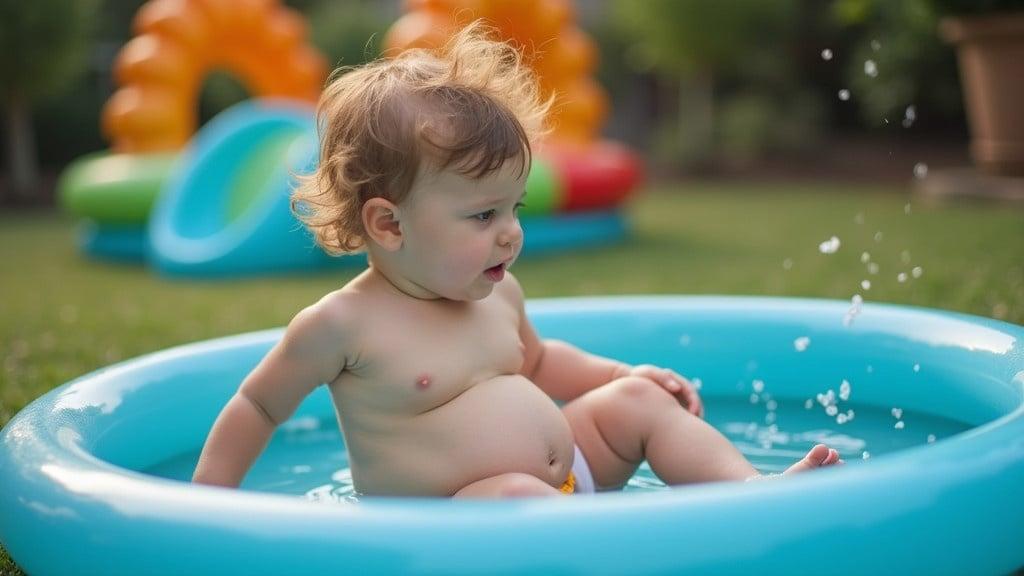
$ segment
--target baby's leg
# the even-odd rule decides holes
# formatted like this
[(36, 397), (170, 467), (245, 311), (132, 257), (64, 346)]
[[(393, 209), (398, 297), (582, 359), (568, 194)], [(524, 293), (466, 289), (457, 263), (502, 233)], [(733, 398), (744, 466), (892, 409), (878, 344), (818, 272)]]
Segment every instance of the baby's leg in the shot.
[[(603, 488), (619, 487), (627, 481), (641, 462), (646, 459), (657, 476), (670, 485), (727, 480), (742, 480), (757, 475), (757, 471), (723, 435), (704, 421), (687, 412), (675, 398), (658, 385), (645, 378), (627, 377), (612, 382), (588, 393), (567, 404), (563, 410), (572, 427), (576, 441), (587, 460), (597, 485)], [(832, 454), (827, 449), (823, 458), (817, 448), (789, 471), (796, 472), (831, 463)]]
[(506, 473), (480, 480), (466, 486), (455, 493), (453, 497), (478, 498), (507, 498), (541, 496), (560, 496), (565, 494), (534, 476), (521, 473)]

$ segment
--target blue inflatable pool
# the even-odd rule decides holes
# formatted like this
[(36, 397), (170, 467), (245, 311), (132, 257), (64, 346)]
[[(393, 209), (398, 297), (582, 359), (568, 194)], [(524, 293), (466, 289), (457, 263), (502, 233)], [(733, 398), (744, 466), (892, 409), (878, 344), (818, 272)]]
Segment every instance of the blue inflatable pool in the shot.
[(849, 304), (835, 301), (701, 297), (535, 300), (527, 309), (540, 332), (622, 360), (663, 364), (701, 381), (709, 418), (763, 470), (778, 469), (817, 440), (838, 445), (849, 465), (775, 482), (705, 484), (667, 489), (642, 468), (626, 491), (568, 498), (477, 502), (444, 500), (320, 498), (325, 494), (345, 495), (346, 457), (326, 392), (312, 395), (279, 431), (239, 492), (185, 483), (213, 420), (242, 378), (281, 335), (279, 330), (248, 334), (175, 348), (108, 367), (53, 390), (24, 409), (0, 432), (0, 543), (31, 574), (339, 574), (565, 573), (694, 574), (729, 573), (786, 574), (1006, 574), (1024, 565), (1024, 367), (1024, 328), (992, 320), (933, 310), (867, 304), (849, 327), (843, 324)]

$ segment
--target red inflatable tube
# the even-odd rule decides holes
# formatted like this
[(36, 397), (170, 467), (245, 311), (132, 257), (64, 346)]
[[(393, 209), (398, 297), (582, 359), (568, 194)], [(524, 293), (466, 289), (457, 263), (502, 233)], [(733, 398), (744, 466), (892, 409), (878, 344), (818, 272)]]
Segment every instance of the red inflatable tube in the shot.
[(610, 141), (600, 141), (584, 145), (569, 145), (549, 143), (544, 146), (542, 154), (552, 165), (562, 188), (562, 202), (556, 211), (563, 212), (583, 211), (617, 206), (637, 187), (642, 178), (641, 164), (638, 158), (623, 145)]

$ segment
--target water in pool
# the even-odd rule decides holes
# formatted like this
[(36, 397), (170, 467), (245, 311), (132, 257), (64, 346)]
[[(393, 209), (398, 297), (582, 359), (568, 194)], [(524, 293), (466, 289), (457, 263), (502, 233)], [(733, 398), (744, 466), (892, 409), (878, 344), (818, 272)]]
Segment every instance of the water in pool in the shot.
[[(839, 450), (847, 464), (853, 466), (872, 465), (870, 460), (902, 449), (938, 441), (968, 429), (967, 424), (909, 410), (843, 403), (840, 411), (828, 409), (829, 398), (773, 401), (768, 395), (752, 395), (750, 399), (707, 398), (707, 420), (726, 435), (755, 466), (764, 473), (779, 473), (801, 457), (816, 443), (825, 443)], [(335, 420), (308, 417), (291, 420), (277, 430), (268, 447), (247, 476), (243, 489), (289, 494), (319, 502), (356, 502), (347, 458)], [(144, 471), (152, 475), (188, 481), (199, 456), (198, 448), (194, 451), (166, 460)], [(644, 463), (627, 485), (625, 491), (646, 491), (667, 489)]]

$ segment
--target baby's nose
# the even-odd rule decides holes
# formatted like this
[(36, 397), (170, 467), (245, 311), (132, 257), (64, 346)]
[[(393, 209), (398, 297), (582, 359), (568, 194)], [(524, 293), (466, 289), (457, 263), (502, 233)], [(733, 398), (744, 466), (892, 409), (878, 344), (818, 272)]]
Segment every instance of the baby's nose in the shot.
[(499, 235), (499, 245), (506, 246), (517, 244), (521, 242), (523, 237), (523, 231), (517, 219)]

